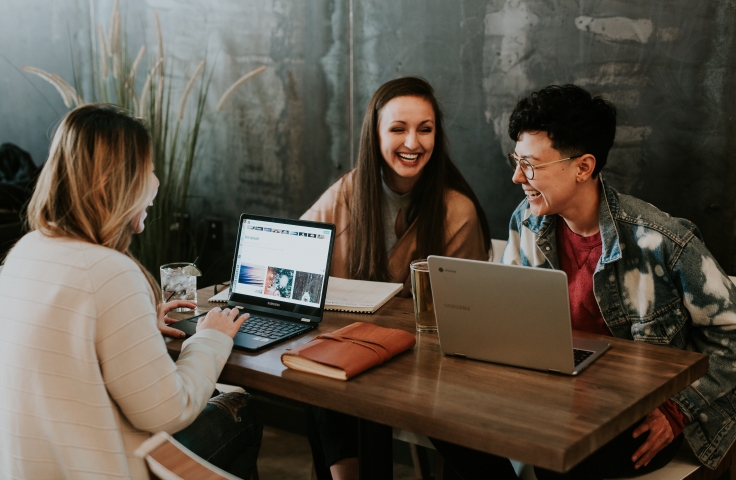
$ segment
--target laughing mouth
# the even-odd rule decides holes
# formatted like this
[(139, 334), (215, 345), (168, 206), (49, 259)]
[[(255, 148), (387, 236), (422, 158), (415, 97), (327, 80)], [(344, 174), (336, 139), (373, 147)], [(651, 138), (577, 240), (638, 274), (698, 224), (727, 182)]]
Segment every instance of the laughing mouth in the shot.
[(403, 160), (407, 162), (414, 162), (419, 158), (419, 154), (417, 153), (413, 154), (403, 153), (397, 153), (398, 156)]
[(527, 190), (525, 192), (527, 199), (532, 200), (536, 198), (541, 195), (541, 193), (535, 190), (533, 191)]

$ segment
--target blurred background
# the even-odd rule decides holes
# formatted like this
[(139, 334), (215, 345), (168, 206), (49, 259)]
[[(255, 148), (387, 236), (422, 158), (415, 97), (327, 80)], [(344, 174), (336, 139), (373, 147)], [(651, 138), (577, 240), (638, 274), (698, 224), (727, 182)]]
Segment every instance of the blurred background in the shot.
[[(603, 177), (619, 191), (640, 197), (673, 215), (687, 218), (698, 224), (708, 246), (727, 273), (735, 273), (734, 222), (736, 215), (736, 120), (736, 0), (651, 0), (646, 2), (607, 0), (238, 0), (122, 0), (119, 6), (125, 53), (133, 59), (143, 44), (148, 47), (134, 85), (139, 91), (158, 54), (154, 10), (159, 14), (167, 63), (173, 78), (172, 96), (175, 105), (189, 77), (203, 58), (208, 62), (205, 71), (211, 78), (184, 217), (204, 274), (200, 287), (229, 277), (238, 216), (242, 211), (298, 218), (329, 185), (353, 165), (364, 110), (374, 90), (390, 78), (416, 74), (431, 81), (445, 110), (452, 157), (477, 193), (489, 219), (493, 238), (506, 238), (509, 215), (524, 195), (514, 183), (504, 155), (514, 149), (507, 133), (508, 116), (519, 97), (550, 84), (575, 83), (610, 98), (620, 110), (617, 139)], [(20, 69), (29, 65), (57, 74), (72, 85), (85, 82), (93, 68), (99, 23), (108, 34), (113, 0), (3, 0), (0, 4), (0, 143), (12, 143), (29, 153), (36, 166), (44, 162), (55, 125), (68, 109), (52, 85)], [(220, 113), (214, 105), (227, 88), (242, 75), (262, 65), (267, 70), (236, 91)]]

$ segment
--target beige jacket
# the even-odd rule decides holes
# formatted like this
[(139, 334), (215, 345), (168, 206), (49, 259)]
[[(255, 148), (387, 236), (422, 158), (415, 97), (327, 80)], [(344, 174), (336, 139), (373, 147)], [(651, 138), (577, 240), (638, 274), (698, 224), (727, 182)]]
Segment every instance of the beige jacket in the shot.
[[(330, 272), (331, 276), (349, 278), (348, 265), (348, 258), (350, 211), (344, 199), (352, 197), (354, 171), (341, 178), (327, 190), (309, 210), (302, 215), (302, 219), (336, 224), (336, 235)], [(444, 256), (481, 260), (488, 260), (488, 252), (485, 248), (481, 226), (473, 202), (468, 198), (455, 190), (448, 190), (445, 195), (447, 207), (445, 225), (446, 231)], [(418, 258), (417, 249), (417, 228), (415, 220), (399, 239), (388, 255), (388, 266), (390, 274), (390, 281), (405, 284), (400, 296), (411, 296), (409, 268), (410, 262)]]

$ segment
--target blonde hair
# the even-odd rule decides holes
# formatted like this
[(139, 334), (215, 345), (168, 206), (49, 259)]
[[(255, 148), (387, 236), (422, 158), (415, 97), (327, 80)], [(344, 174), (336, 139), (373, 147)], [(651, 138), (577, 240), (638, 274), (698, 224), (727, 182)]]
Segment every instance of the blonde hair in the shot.
[(151, 177), (147, 174), (151, 158), (151, 138), (143, 121), (112, 105), (90, 104), (73, 109), (62, 120), (53, 138), (48, 159), (42, 170), (28, 207), (28, 222), (31, 230), (38, 230), (49, 237), (67, 237), (111, 248), (127, 255), (138, 264), (152, 288), (156, 299), (160, 298), (160, 290), (156, 281), (128, 251), (134, 231), (132, 221), (145, 207)]

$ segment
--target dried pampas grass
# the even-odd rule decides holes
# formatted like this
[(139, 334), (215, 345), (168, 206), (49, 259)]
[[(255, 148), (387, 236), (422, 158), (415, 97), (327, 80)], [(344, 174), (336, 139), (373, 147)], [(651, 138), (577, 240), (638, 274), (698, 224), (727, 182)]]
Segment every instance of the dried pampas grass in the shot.
[(159, 59), (150, 71), (145, 80), (141, 93), (137, 111), (140, 117), (145, 118), (147, 113), (148, 101), (151, 89), (152, 81), (157, 71), (162, 60)]
[(138, 69), (140, 65), (146, 50), (145, 45), (142, 45), (130, 69), (128, 79), (128, 83), (132, 85), (134, 83), (137, 73)]
[(102, 24), (98, 24), (98, 32), (100, 47), (100, 71), (102, 78), (108, 78), (108, 57), (109, 57), (107, 45)]
[(56, 74), (52, 74), (37, 68), (24, 65), (23, 70), (36, 75), (45, 80), (55, 87), (67, 108), (82, 105), (85, 103), (79, 96), (74, 88)]
[(157, 37), (158, 45), (158, 61), (160, 64), (159, 69), (159, 74), (163, 76), (164, 70), (164, 66), (163, 62), (164, 56), (164, 46), (162, 32), (158, 12), (154, 11), (155, 24), (156, 28)]
[(178, 111), (177, 118), (180, 121), (184, 119), (185, 108), (186, 106), (186, 102), (191, 91), (198, 76), (200, 75), (204, 68), (206, 62), (201, 61), (198, 65), (191, 77), (187, 83), (183, 92), (180, 102)]
[(267, 68), (262, 66), (246, 74), (239, 79), (231, 85), (221, 97), (217, 104), (216, 109), (218, 112), (222, 110), (229, 99), (235, 92), (235, 91), (252, 78), (261, 73)]

